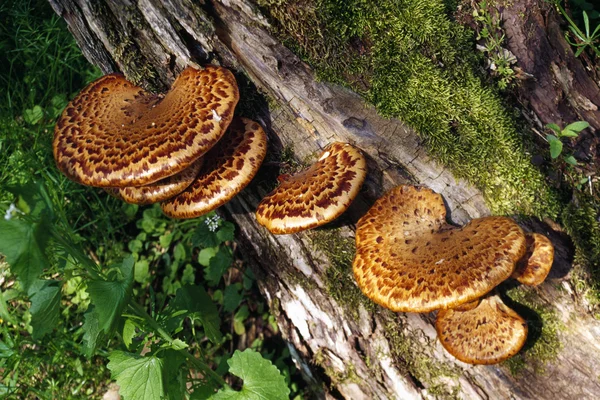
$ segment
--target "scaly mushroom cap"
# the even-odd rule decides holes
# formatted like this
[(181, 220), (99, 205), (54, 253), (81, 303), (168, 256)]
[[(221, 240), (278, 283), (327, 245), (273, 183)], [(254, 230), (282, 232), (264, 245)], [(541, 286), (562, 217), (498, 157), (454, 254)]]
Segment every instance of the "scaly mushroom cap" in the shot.
[(108, 193), (129, 203), (136, 204), (150, 204), (166, 200), (180, 193), (192, 184), (199, 172), (205, 158), (202, 157), (193, 162), (192, 165), (179, 173), (171, 176), (149, 185), (137, 187), (115, 188), (107, 188), (106, 190)]
[(193, 218), (204, 214), (226, 203), (248, 185), (257, 172), (266, 155), (267, 143), (267, 138), (261, 126), (257, 123), (248, 119), (242, 118), (234, 120), (224, 138), (204, 156), (204, 165), (194, 182), (184, 191), (178, 195), (161, 203), (161, 208), (166, 215), (175, 218)]
[(256, 216), (259, 223), (275, 234), (289, 234), (320, 226), (337, 218), (347, 209), (360, 190), (366, 176), (366, 159), (360, 150), (349, 144), (337, 142), (326, 147), (317, 162), (307, 169), (288, 178), (280, 186), (265, 197), (258, 206)]
[(394, 311), (407, 312), (427, 312), (438, 309), (452, 308), (480, 297), (511, 276), (517, 262), (525, 252), (525, 237), (523, 231), (513, 220), (503, 217), (488, 217), (473, 220), (463, 227), (456, 227), (445, 223), (446, 210), (441, 196), (428, 189), (409, 186), (399, 186), (386, 193), (358, 222), (356, 233), (356, 254), (353, 264), (355, 278), (363, 293), (377, 303)]
[(520, 350), (526, 341), (528, 329), (526, 321), (513, 310), (506, 306), (498, 296), (494, 295), (481, 300), (478, 306), (465, 311), (460, 311), (452, 309), (440, 311), (437, 316), (436, 329), (440, 341), (445, 349), (456, 358), (464, 362), (472, 364), (495, 364), (510, 358)]
[(201, 70), (187, 67), (175, 81), (170, 90), (164, 97), (149, 93), (127, 81), (121, 74), (109, 74), (90, 84), (70, 102), (55, 126), (53, 149), (58, 168), (69, 178), (83, 184), (100, 187), (116, 187), (143, 186), (175, 174), (185, 169), (212, 147), (223, 135), (233, 116), (234, 108), (240, 96), (234, 76), (225, 68), (209, 66)]
[(554, 248), (551, 242), (546, 236), (536, 233), (526, 233), (526, 244), (527, 250), (525, 256), (519, 261), (512, 277), (524, 284), (532, 286), (541, 284), (545, 279), (549, 273), (553, 263), (554, 257)]

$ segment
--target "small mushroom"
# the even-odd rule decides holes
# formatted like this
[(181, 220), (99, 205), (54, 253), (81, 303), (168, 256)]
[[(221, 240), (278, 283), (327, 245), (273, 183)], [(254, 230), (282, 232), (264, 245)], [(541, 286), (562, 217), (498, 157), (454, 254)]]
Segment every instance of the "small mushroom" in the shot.
[(549, 273), (553, 263), (554, 257), (554, 248), (551, 242), (546, 236), (536, 233), (526, 233), (526, 244), (527, 250), (525, 256), (519, 261), (513, 274), (513, 278), (526, 285), (535, 286), (541, 284), (546, 278)]
[(503, 217), (490, 217), (475, 219), (463, 227), (448, 225), (445, 220), (446, 212), (441, 196), (428, 189), (409, 186), (399, 186), (386, 193), (358, 222), (356, 233), (356, 254), (353, 264), (355, 278), (363, 293), (377, 303), (394, 311), (407, 312), (427, 312), (439, 309), (451, 308), (479, 298), (512, 275), (517, 261), (525, 254), (525, 236), (522, 230), (513, 220)]
[(497, 294), (483, 299), (477, 306), (466, 310), (451, 309), (439, 311), (436, 322), (436, 329), (440, 342), (447, 351), (461, 361), (472, 364), (495, 364), (514, 356), (522, 347), (526, 341), (528, 329), (526, 321), (513, 310), (506, 306)]
[(180, 193), (192, 184), (199, 172), (205, 158), (200, 157), (191, 166), (179, 173), (163, 179), (155, 183), (149, 185), (137, 187), (115, 188), (107, 188), (106, 190), (108, 193), (129, 203), (142, 205), (160, 202), (168, 199)]
[(331, 144), (324, 149), (317, 162), (307, 169), (284, 180), (279, 187), (267, 195), (259, 204), (256, 213), (257, 221), (272, 233), (277, 234), (289, 234), (323, 225), (337, 218), (346, 210), (357, 195), (366, 177), (366, 159), (360, 150), (349, 144), (336, 142)]
[(192, 218), (200, 216), (226, 203), (248, 185), (257, 172), (266, 155), (267, 143), (267, 138), (261, 126), (257, 123), (246, 118), (234, 119), (224, 138), (204, 156), (204, 164), (196, 179), (186, 190), (172, 198), (161, 203), (161, 208), (166, 215), (175, 218)]
[(206, 152), (222, 137), (233, 116), (234, 108), (239, 98), (237, 84), (231, 72), (221, 67), (208, 66), (200, 70), (188, 67), (178, 76), (167, 95), (161, 96), (146, 92), (128, 81), (120, 74), (107, 75), (89, 84), (69, 103), (55, 127), (53, 150), (58, 168), (69, 178), (83, 184), (100, 187), (125, 187), (146, 185), (175, 174), (185, 169)]

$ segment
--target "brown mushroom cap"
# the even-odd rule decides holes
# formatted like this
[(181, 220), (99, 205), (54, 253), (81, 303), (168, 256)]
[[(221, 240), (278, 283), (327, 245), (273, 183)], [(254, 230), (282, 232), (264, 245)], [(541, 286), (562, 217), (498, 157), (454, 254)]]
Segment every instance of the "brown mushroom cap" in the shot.
[(326, 147), (317, 162), (307, 169), (290, 177), (261, 201), (257, 209), (256, 216), (259, 223), (275, 234), (289, 234), (316, 227), (331, 221), (338, 217), (346, 210), (358, 193), (366, 176), (366, 159), (360, 150), (349, 144), (337, 142)]
[(196, 178), (204, 161), (203, 156), (192, 163), (192, 165), (179, 173), (171, 176), (149, 185), (137, 187), (115, 188), (108, 188), (105, 190), (112, 195), (129, 203), (136, 204), (150, 204), (166, 200), (180, 193), (192, 184)]
[(257, 172), (266, 155), (267, 143), (267, 138), (261, 126), (257, 123), (248, 119), (242, 118), (234, 120), (224, 138), (204, 156), (204, 165), (194, 182), (184, 191), (178, 195), (161, 203), (161, 208), (166, 215), (175, 218), (193, 218), (204, 214), (226, 203), (248, 185)]
[(399, 186), (386, 193), (358, 222), (356, 233), (356, 254), (353, 264), (355, 278), (363, 293), (377, 303), (394, 311), (409, 312), (427, 312), (438, 309), (452, 308), (480, 297), (511, 276), (517, 262), (525, 252), (525, 237), (523, 231), (513, 220), (503, 217), (490, 217), (475, 219), (463, 227), (456, 227), (445, 223), (446, 210), (441, 196), (428, 189), (409, 186)]
[(498, 296), (494, 295), (481, 300), (478, 306), (466, 311), (460, 311), (452, 309), (440, 311), (437, 316), (436, 329), (440, 341), (445, 349), (456, 358), (464, 362), (472, 364), (495, 364), (510, 358), (520, 350), (526, 341), (528, 329), (526, 321), (513, 310), (506, 306)]
[(167, 95), (161, 96), (149, 93), (127, 81), (122, 75), (116, 74), (107, 75), (95, 81), (82, 90), (69, 104), (56, 124), (53, 146), (54, 156), (59, 169), (72, 180), (88, 185), (102, 187), (116, 187), (143, 186), (175, 174), (185, 169), (208, 150), (221, 138), (230, 122), (239, 97), (238, 89), (234, 76), (225, 68), (209, 66), (201, 70), (187, 67), (175, 81)]
[(536, 233), (526, 233), (526, 244), (527, 250), (525, 256), (519, 261), (513, 274), (513, 278), (524, 284), (532, 286), (541, 284), (546, 278), (549, 273), (553, 263), (554, 257), (554, 248), (551, 242), (546, 236)]

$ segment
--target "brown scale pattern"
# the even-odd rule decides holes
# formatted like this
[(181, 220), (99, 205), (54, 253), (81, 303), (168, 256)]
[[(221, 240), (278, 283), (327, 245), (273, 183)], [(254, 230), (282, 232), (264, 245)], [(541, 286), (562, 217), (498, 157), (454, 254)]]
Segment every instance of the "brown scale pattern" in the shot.
[(58, 168), (71, 179), (83, 184), (101, 187), (116, 187), (143, 186), (175, 174), (185, 169), (214, 145), (223, 135), (233, 116), (233, 112), (239, 98), (238, 88), (234, 76), (226, 69), (214, 66), (208, 66), (201, 70), (187, 67), (175, 81), (167, 95), (161, 96), (148, 93), (129, 82), (120, 74), (109, 74), (90, 84), (70, 102), (56, 125), (53, 146), (54, 155)]
[(495, 364), (510, 358), (520, 350), (526, 341), (528, 330), (526, 321), (514, 311), (505, 305), (498, 296), (494, 295), (481, 300), (478, 306), (467, 311), (449, 310), (442, 310), (438, 313), (436, 323), (436, 330), (441, 343), (448, 352), (461, 361), (472, 364)]
[(258, 222), (274, 234), (289, 234), (316, 227), (331, 221), (340, 216), (349, 206), (360, 190), (366, 176), (366, 159), (360, 150), (349, 144), (345, 143), (335, 142), (326, 147), (317, 162), (307, 169), (290, 177), (260, 202), (256, 214)]
[(357, 226), (356, 237), (357, 252), (353, 264), (355, 278), (363, 293), (377, 303), (394, 311), (405, 312), (424, 312), (453, 307), (477, 299), (511, 276), (517, 261), (525, 254), (525, 237), (523, 231), (513, 220), (503, 217), (488, 217), (473, 220), (463, 227), (456, 227), (445, 223), (446, 211), (441, 196), (428, 189), (409, 186), (399, 186), (386, 193), (360, 220)]
[(554, 257), (554, 248), (551, 242), (546, 236), (536, 233), (526, 233), (526, 241), (527, 251), (525, 255), (517, 264), (516, 270), (513, 274), (513, 278), (524, 284), (532, 286), (541, 284), (546, 278), (549, 273), (553, 263)]
[(194, 182), (184, 191), (178, 195), (161, 203), (161, 208), (166, 215), (175, 218), (193, 218), (204, 214), (226, 203), (248, 185), (257, 172), (266, 155), (267, 143), (267, 138), (261, 126), (257, 123), (248, 119), (240, 118), (233, 121), (228, 131), (220, 142), (204, 156), (204, 165)]
[(107, 188), (106, 190), (108, 193), (129, 203), (136, 204), (150, 204), (166, 200), (180, 193), (192, 184), (199, 172), (204, 160), (202, 157), (192, 163), (189, 167), (177, 174), (171, 176), (149, 185), (136, 187), (116, 188)]

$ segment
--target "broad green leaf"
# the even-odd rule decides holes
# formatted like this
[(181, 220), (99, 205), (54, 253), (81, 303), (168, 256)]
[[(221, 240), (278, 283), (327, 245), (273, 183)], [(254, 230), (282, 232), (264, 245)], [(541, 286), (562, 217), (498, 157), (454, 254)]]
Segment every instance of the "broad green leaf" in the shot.
[(88, 309), (84, 315), (84, 323), (82, 328), (84, 332), (83, 341), (83, 352), (86, 357), (91, 357), (94, 353), (97, 347), (99, 342), (104, 336), (100, 327), (99, 318), (94, 306), (90, 305)]
[(40, 222), (33, 223), (24, 220), (14, 219), (8, 220), (0, 219), (0, 253), (4, 254), (6, 262), (10, 265), (12, 271), (18, 278), (21, 283), (24, 290), (28, 291), (30, 287), (39, 277), (45, 268), (49, 268), (50, 264), (45, 252), (49, 237), (49, 229), (43, 218)]
[(94, 304), (98, 319), (100, 329), (108, 334), (112, 331), (115, 323), (121, 315), (124, 308), (128, 303), (132, 288), (133, 278), (133, 269), (134, 261), (132, 256), (127, 256), (119, 267), (123, 277), (112, 280), (93, 280), (88, 283), (88, 292), (91, 298), (91, 303)]
[(32, 336), (36, 340), (41, 338), (47, 333), (51, 332), (57, 324), (60, 314), (60, 300), (61, 296), (60, 289), (60, 285), (58, 281), (44, 280), (37, 280), (31, 287), (31, 293), (33, 293), (30, 298), (31, 302), (30, 313), (31, 311), (31, 323), (33, 330)]
[(39, 217), (43, 214), (47, 215), (46, 219), (51, 220), (53, 217), (53, 206), (43, 182), (43, 181), (31, 181), (24, 184), (12, 185), (6, 188), (11, 193), (17, 198), (16, 203), (17, 207), (23, 212), (34, 217)]
[(208, 225), (203, 221), (199, 223), (191, 238), (192, 244), (195, 247), (205, 248), (210, 247), (216, 247), (219, 243), (216, 233), (210, 230)]
[(205, 276), (210, 286), (214, 286), (218, 285), (223, 275), (233, 262), (233, 255), (230, 247), (224, 245), (219, 247), (219, 249), (215, 255), (215, 256), (210, 259), (209, 265), (205, 272)]
[(566, 128), (562, 131), (562, 132), (560, 136), (563, 137), (576, 137), (580, 134), (578, 133), (573, 131)]
[(569, 155), (571, 156), (565, 157), (565, 162), (566, 162), (571, 165), (575, 166), (579, 164), (578, 163), (576, 159), (575, 159), (573, 155)]
[(142, 259), (135, 262), (134, 275), (135, 281), (139, 283), (143, 283), (148, 279), (149, 275), (149, 263), (147, 259)]
[(170, 343), (170, 347), (174, 350), (182, 350), (188, 347), (188, 344), (179, 339), (175, 339)]
[(210, 264), (210, 259), (214, 257), (219, 249), (219, 247), (206, 247), (208, 248), (204, 248), (199, 252), (198, 259), (198, 263), (199, 263), (207, 268)]
[(546, 128), (550, 129), (556, 133), (558, 135), (560, 135), (561, 131), (561, 129), (558, 125), (554, 123), (551, 123), (546, 125)]
[(34, 125), (41, 121), (44, 115), (43, 110), (38, 104), (31, 109), (26, 109), (23, 114), (23, 120), (27, 123), (33, 125)]
[(135, 335), (135, 329), (136, 329), (135, 325), (130, 319), (126, 319), (124, 323), (122, 335), (124, 344), (128, 348), (131, 346), (133, 339)]
[(270, 361), (265, 359), (259, 353), (247, 348), (244, 352), (236, 351), (228, 362), (230, 367), (229, 372), (243, 380), (243, 385), (241, 391), (235, 391), (230, 388), (223, 388), (210, 399), (215, 400), (287, 400), (290, 393), (284, 378), (279, 371)]
[(115, 379), (120, 388), (119, 393), (124, 400), (159, 400), (165, 396), (163, 381), (162, 360), (154, 356), (148, 357), (144, 357), (134, 354), (121, 351), (113, 351), (109, 356), (110, 361), (107, 366), (111, 373), (111, 377)]
[(551, 158), (554, 159), (558, 157), (561, 153), (563, 148), (563, 145), (561, 141), (551, 135), (548, 135), (548, 142), (549, 140)]
[(8, 358), (15, 354), (15, 350), (14, 350), (12, 345), (8, 343), (6, 343), (0, 340), (0, 358)]
[(186, 388), (186, 378), (187, 368), (181, 368), (184, 366), (186, 359), (180, 352), (172, 350), (165, 350), (161, 358), (163, 361), (163, 376), (165, 389), (169, 400), (178, 400), (185, 399), (187, 391)]
[(249, 310), (247, 306), (243, 305), (236, 313), (234, 316), (234, 329), (237, 335), (242, 335), (246, 332), (245, 326), (245, 322), (249, 315)]
[(585, 121), (578, 121), (565, 126), (564, 130), (574, 131), (572, 132), (578, 133), (585, 129), (589, 127), (591, 125), (587, 122)]
[(218, 239), (221, 243), (234, 240), (234, 235), (235, 227), (233, 223), (227, 221), (223, 221), (219, 229), (216, 234)]
[(171, 307), (176, 310), (187, 310), (189, 314), (192, 314), (198, 318), (203, 326), (206, 335), (212, 342), (217, 343), (221, 341), (222, 335), (220, 331), (220, 320), (216, 306), (208, 294), (203, 287), (194, 285), (187, 285), (177, 290), (176, 297), (172, 302)]
[(185, 247), (180, 241), (174, 248), (174, 259), (180, 261), (181, 261), (185, 260), (186, 256), (186, 252)]
[(243, 298), (243, 296), (239, 288), (237, 285), (230, 285), (226, 287), (223, 296), (223, 304), (225, 312), (233, 312), (239, 305)]

